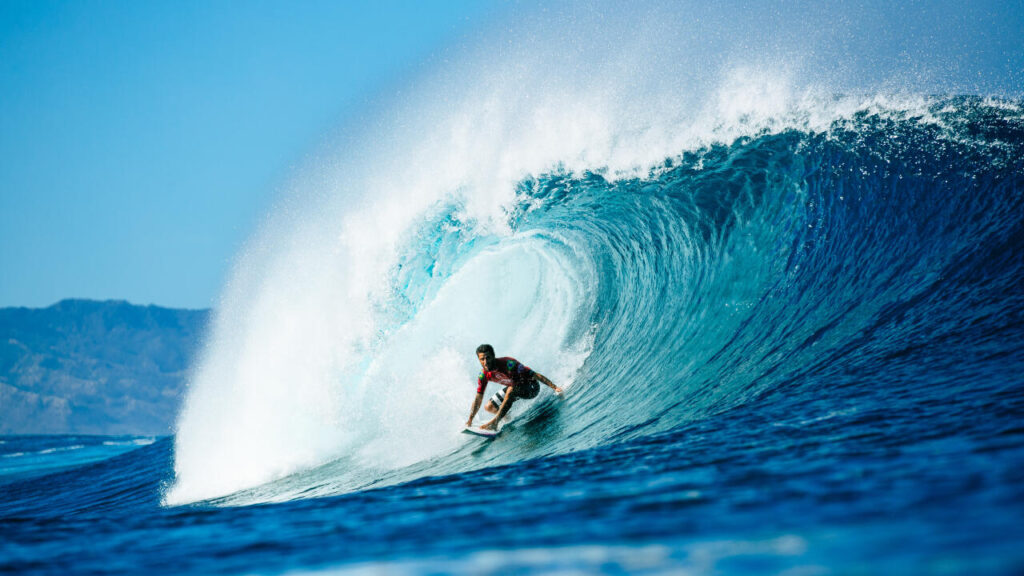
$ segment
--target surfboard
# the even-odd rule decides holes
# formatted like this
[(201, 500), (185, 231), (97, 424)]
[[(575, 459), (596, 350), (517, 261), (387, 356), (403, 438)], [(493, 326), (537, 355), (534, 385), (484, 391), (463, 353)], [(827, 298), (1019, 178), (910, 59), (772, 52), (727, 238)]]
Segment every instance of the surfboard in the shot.
[(465, 434), (469, 434), (487, 438), (492, 438), (496, 436), (499, 432), (495, 430), (485, 429), (477, 427), (469, 427), (467, 426), (461, 431)]

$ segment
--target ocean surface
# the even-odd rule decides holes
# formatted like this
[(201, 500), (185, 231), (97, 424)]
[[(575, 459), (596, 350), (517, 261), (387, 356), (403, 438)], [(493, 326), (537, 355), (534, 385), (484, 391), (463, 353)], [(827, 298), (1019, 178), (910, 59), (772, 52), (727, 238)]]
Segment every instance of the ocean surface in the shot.
[[(817, 129), (782, 128), (679, 151), (637, 177), (557, 170), (519, 179), (500, 234), (470, 222), (460, 201), (435, 203), (395, 244), (396, 259), (387, 269), (388, 298), (374, 301), (374, 338), (357, 342), (358, 377), (332, 383), (344, 406), (316, 405), (297, 427), (288, 399), (319, 400), (298, 381), (276, 396), (267, 388), (226, 386), (217, 350), (208, 351), (175, 437), (0, 437), (0, 572), (51, 574), (362, 574), (581, 574), (1022, 574), (1024, 564), (1024, 103), (1007, 99), (932, 96), (912, 106), (861, 107)], [(499, 438), (489, 441), (459, 434), (475, 390), (474, 346), (506, 323), (489, 341), (567, 388), (564, 399), (544, 389), (535, 401), (519, 404)], [(318, 415), (340, 430), (325, 447), (303, 427)], [(246, 400), (261, 393), (277, 407), (274, 413)], [(237, 438), (201, 417), (209, 411), (238, 434)]]

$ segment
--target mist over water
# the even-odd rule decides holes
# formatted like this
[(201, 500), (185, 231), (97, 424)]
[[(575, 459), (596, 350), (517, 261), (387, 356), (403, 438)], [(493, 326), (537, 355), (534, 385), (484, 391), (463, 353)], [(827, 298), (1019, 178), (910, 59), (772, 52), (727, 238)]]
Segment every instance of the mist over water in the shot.
[[(362, 119), (325, 160), (303, 174), (238, 260), (177, 426), (174, 481), (164, 500), (172, 505), (242, 493), (231, 504), (331, 494), (601, 445), (659, 432), (751, 402), (832, 362), (829, 373), (839, 380), (922, 334), (949, 334), (942, 325), (897, 326), (892, 341), (861, 338), (898, 301), (924, 302), (906, 314), (945, 311), (953, 324), (972, 313), (950, 306), (958, 293), (954, 265), (977, 241), (1019, 230), (1019, 102), (1021, 49), (972, 38), (966, 22), (991, 19), (985, 7), (923, 6), (900, 19), (878, 18), (882, 2), (853, 9), (827, 4), (755, 9), (692, 4), (648, 7), (624, 16), (616, 6), (577, 5), (516, 15), (443, 55), (373, 117)], [(477, 364), (472, 351), (482, 341), (522, 361), (569, 390), (564, 405), (544, 395), (513, 413), (524, 426), (545, 421), (539, 435), (559, 442), (506, 442), (480, 459), (459, 431), (472, 401)], [(1005, 127), (1010, 138), (974, 129), (979, 120)]]

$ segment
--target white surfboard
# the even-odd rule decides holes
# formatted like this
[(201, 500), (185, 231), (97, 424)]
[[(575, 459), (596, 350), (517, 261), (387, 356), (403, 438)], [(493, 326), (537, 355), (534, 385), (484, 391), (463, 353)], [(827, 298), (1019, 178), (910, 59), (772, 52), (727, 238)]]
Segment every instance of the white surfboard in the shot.
[(463, 429), (462, 433), (469, 434), (489, 438), (495, 437), (499, 432), (495, 430), (485, 429), (478, 427), (470, 427), (468, 426)]

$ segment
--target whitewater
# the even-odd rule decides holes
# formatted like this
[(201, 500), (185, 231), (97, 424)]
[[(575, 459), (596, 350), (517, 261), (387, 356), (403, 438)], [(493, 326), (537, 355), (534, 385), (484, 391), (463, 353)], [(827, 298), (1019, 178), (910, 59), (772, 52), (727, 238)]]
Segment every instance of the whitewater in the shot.
[[(16, 544), (0, 545), (8, 568), (40, 567), (46, 522), (61, 521), (69, 564), (97, 573), (114, 556), (157, 566), (156, 572), (281, 572), (297, 570), (496, 573), (557, 570), (623, 573), (903, 572), (1012, 573), (1020, 571), (1024, 395), (1024, 114), (1016, 52), (979, 76), (974, 51), (935, 47), (932, 34), (981, 50), (957, 17), (942, 19), (944, 5), (918, 6), (895, 20), (931, 25), (928, 36), (877, 21), (882, 7), (817, 9), (657, 6), (626, 15), (610, 7), (575, 4), (488, 30), (414, 75), (409, 88), (360, 118), (300, 172), (239, 258), (220, 301), (173, 437), (39, 480), (7, 483), (0, 530)], [(491, 443), (460, 434), (475, 393), (476, 347), (484, 341), (544, 374), (567, 392), (517, 404), (507, 429)], [(104, 537), (88, 551), (73, 533), (100, 523)], [(33, 448), (5, 442), (0, 449), (24, 455)], [(119, 544), (144, 533), (146, 544)]]

